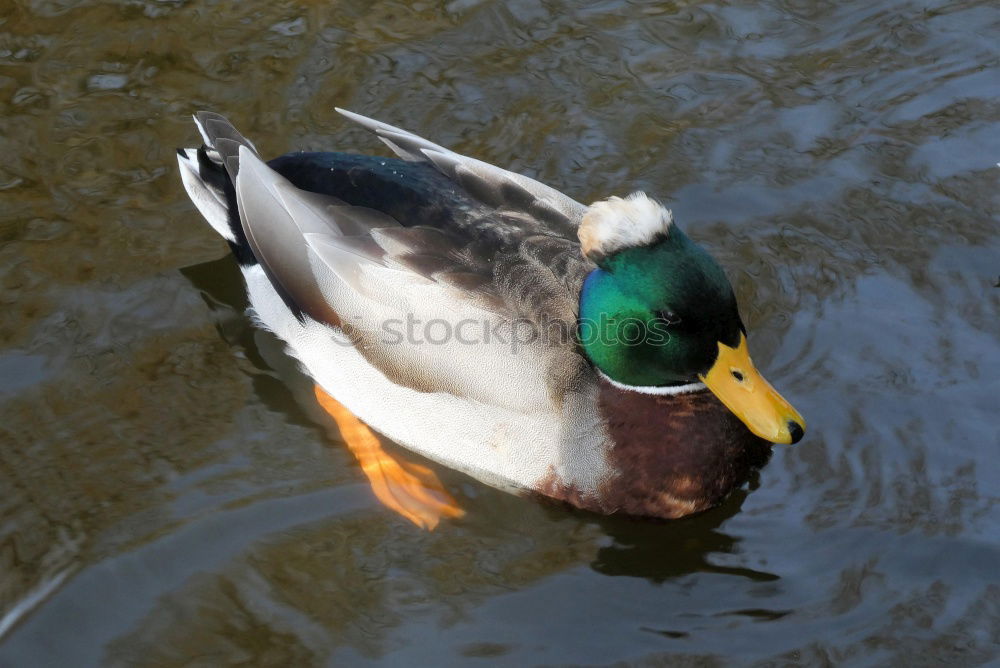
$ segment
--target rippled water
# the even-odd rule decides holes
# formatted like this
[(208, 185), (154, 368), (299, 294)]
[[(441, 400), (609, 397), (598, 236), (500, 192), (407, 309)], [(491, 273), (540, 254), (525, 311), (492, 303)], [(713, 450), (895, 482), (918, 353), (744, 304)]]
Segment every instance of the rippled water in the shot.
[[(0, 12), (0, 665), (282, 665), (611, 663), (710, 665), (734, 663), (975, 664), (996, 660), (1000, 637), (1000, 522), (997, 517), (1000, 371), (1000, 10), (993, 1), (556, 2), (187, 2), (183, 0), (17, 0)], [(669, 202), (682, 226), (719, 256), (734, 281), (760, 365), (809, 420), (810, 432), (799, 446), (778, 448), (756, 483), (718, 509), (688, 520), (660, 524), (592, 516), (511, 497), (448, 471), (439, 472), (468, 515), (426, 534), (380, 506), (278, 343), (248, 325), (237, 269), (183, 194), (173, 149), (196, 142), (189, 112), (206, 107), (228, 114), (267, 156), (295, 149), (383, 149), (333, 112), (334, 104), (376, 116), (474, 156), (539, 177), (584, 201), (641, 187)]]

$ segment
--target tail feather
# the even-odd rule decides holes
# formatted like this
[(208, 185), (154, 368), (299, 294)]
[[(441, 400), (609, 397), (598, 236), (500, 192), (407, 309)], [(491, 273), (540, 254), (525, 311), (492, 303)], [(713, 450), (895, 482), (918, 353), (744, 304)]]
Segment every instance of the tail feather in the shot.
[(211, 227), (229, 242), (236, 243), (237, 239), (233, 231), (223, 183), (219, 180), (228, 178), (221, 166), (203, 165), (199, 159), (200, 155), (204, 153), (204, 147), (199, 149), (178, 149), (178, 163), (183, 184), (190, 198)]
[(225, 166), (230, 178), (235, 179), (237, 175), (239, 166), (239, 146), (245, 146), (259, 156), (255, 146), (247, 139), (223, 116), (213, 112), (201, 111), (194, 114), (194, 120), (205, 141), (206, 146), (215, 151)]
[(208, 223), (228, 242), (241, 265), (252, 265), (257, 263), (246, 237), (239, 215), (233, 184), (239, 170), (239, 148), (245, 146), (256, 154), (256, 148), (224, 117), (213, 112), (201, 111), (194, 115), (194, 121), (205, 143), (199, 148), (178, 149), (178, 160), (182, 181), (191, 199)]

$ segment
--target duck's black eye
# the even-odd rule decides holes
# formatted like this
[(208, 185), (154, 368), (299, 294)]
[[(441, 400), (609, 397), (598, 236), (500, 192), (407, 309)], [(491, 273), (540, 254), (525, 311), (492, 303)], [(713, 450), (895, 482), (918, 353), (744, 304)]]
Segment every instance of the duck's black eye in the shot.
[(735, 379), (739, 382), (743, 382), (744, 378), (744, 376), (740, 371), (736, 370), (732, 370), (731, 373), (734, 378)]
[(675, 325), (681, 322), (681, 318), (672, 311), (668, 310), (661, 310), (656, 312), (656, 315), (659, 320), (665, 324), (670, 325)]

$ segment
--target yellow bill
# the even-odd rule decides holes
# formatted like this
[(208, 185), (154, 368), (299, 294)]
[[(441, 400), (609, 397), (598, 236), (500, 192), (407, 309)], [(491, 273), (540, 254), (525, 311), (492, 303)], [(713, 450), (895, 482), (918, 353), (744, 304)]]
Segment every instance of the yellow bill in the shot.
[(798, 442), (804, 434), (805, 422), (799, 413), (763, 378), (750, 359), (745, 335), (741, 334), (739, 344), (734, 348), (719, 343), (719, 355), (711, 369), (700, 378), (728, 409), (741, 419), (754, 434), (773, 443), (789, 444)]

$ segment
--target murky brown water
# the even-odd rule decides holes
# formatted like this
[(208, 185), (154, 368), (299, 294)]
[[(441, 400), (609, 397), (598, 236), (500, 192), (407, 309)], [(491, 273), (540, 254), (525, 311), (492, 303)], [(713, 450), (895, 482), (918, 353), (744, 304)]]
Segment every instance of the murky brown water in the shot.
[[(18, 0), (0, 7), (0, 624), (0, 665), (402, 665), (610, 663), (709, 665), (734, 663), (975, 664), (996, 660), (1000, 633), (1000, 469), (1000, 287), (1000, 9), (990, 0), (838, 2), (418, 2), (106, 0)], [(754, 488), (706, 515), (666, 525), (600, 518), (510, 497), (447, 471), (441, 474), (469, 515), (427, 534), (380, 507), (277, 343), (248, 325), (237, 270), (179, 186), (173, 148), (196, 142), (190, 111), (205, 108), (226, 113), (268, 156), (294, 149), (382, 149), (332, 111), (335, 104), (402, 125), (459, 151), (539, 177), (584, 201), (641, 187), (668, 200), (682, 226), (716, 253), (734, 279), (760, 365), (809, 420), (810, 432), (798, 447), (779, 447)]]

